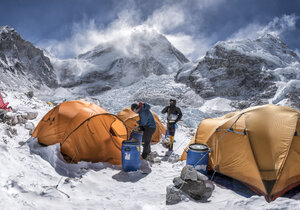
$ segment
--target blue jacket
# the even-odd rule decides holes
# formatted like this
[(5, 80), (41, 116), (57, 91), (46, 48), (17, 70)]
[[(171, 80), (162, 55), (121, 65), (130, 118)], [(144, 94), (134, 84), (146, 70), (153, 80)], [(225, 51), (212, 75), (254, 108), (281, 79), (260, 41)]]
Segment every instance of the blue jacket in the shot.
[(153, 116), (150, 110), (150, 108), (151, 108), (149, 104), (145, 103), (144, 103), (139, 113), (139, 116), (140, 120), (136, 122), (140, 125), (138, 126), (143, 126), (144, 128), (144, 126), (152, 128), (156, 128), (156, 124)]

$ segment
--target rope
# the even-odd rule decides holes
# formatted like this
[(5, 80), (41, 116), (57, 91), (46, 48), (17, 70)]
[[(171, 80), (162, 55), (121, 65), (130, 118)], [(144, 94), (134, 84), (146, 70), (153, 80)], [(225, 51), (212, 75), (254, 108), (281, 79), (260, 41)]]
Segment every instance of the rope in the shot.
[(239, 119), (243, 114), (243, 113), (239, 115), (239, 116), (227, 130), (217, 141), (202, 157), (196, 162), (193, 166), (197, 165), (208, 153), (212, 151), (215, 146), (220, 142), (227, 133), (232, 131), (232, 128), (234, 125)]
[[(218, 140), (204, 155), (194, 164), (193, 163), (193, 167), (197, 164), (208, 154), (210, 154), (208, 153), (212, 151), (212, 150), (229, 131), (230, 133), (230, 131), (234, 125), (240, 118), (244, 113), (240, 114), (239, 116), (227, 130)], [(184, 182), (183, 182), (180, 187), (179, 189), (180, 191), (183, 186), (184, 184)], [(187, 174), (186, 172), (183, 180), (184, 181)], [(179, 183), (177, 181), (174, 186)], [(189, 170), (191, 170), (190, 168)]]
[(210, 180), (212, 181), (216, 172), (217, 171), (213, 169), (214, 171), (214, 172)]

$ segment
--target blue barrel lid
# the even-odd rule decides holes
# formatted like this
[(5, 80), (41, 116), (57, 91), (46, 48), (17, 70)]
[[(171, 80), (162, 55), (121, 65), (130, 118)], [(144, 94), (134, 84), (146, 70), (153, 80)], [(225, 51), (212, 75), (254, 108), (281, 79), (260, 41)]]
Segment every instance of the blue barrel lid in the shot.
[(195, 144), (191, 144), (189, 147), (189, 149), (196, 151), (208, 151), (208, 146), (204, 144), (196, 143)]

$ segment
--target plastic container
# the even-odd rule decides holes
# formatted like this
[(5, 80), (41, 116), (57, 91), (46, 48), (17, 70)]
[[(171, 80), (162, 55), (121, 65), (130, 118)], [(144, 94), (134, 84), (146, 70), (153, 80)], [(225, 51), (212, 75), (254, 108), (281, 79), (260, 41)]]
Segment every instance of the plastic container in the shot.
[(125, 172), (134, 171), (136, 171), (140, 169), (141, 165), (140, 145), (140, 142), (136, 140), (130, 139), (132, 140), (124, 141), (123, 141), (121, 150), (122, 156), (122, 167)]
[(186, 165), (192, 165), (196, 170), (205, 175), (207, 175), (207, 168), (209, 156), (208, 151), (209, 149), (207, 145), (196, 143), (197, 144), (192, 144), (190, 145), (188, 150), (187, 153)]
[(133, 130), (130, 135), (129, 140), (130, 140), (134, 139), (140, 142), (141, 144), (142, 142), (143, 132), (135, 131)]

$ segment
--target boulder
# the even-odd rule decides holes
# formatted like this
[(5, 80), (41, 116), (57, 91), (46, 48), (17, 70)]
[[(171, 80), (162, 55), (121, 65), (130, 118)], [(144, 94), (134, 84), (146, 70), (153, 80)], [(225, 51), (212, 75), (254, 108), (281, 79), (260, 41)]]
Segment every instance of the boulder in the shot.
[(11, 138), (14, 136), (18, 135), (17, 130), (16, 129), (11, 127), (12, 126), (8, 126), (6, 129), (6, 135), (10, 137)]
[(18, 124), (25, 124), (27, 121), (27, 119), (24, 119), (21, 115), (17, 115)]
[(197, 181), (197, 176), (198, 178), (197, 171), (192, 167), (193, 166), (187, 165), (182, 169), (180, 178), (183, 180), (188, 180)]
[(207, 199), (211, 196), (214, 189), (215, 188), (212, 182), (204, 175), (195, 170), (192, 166), (187, 165), (183, 168), (181, 172), (181, 176), (173, 179), (174, 186), (188, 195), (192, 198), (199, 201), (203, 202), (207, 202)]
[(28, 120), (32, 120), (36, 118), (38, 116), (38, 112), (28, 112), (24, 114), (22, 114), (22, 116), (23, 118)]
[(33, 123), (32, 122), (29, 122), (25, 123), (25, 128), (28, 130), (34, 130), (35, 127)]
[(166, 200), (166, 204), (169, 205), (171, 205), (176, 204), (182, 200), (181, 193), (179, 189), (178, 189), (173, 185), (169, 185), (167, 188)]

